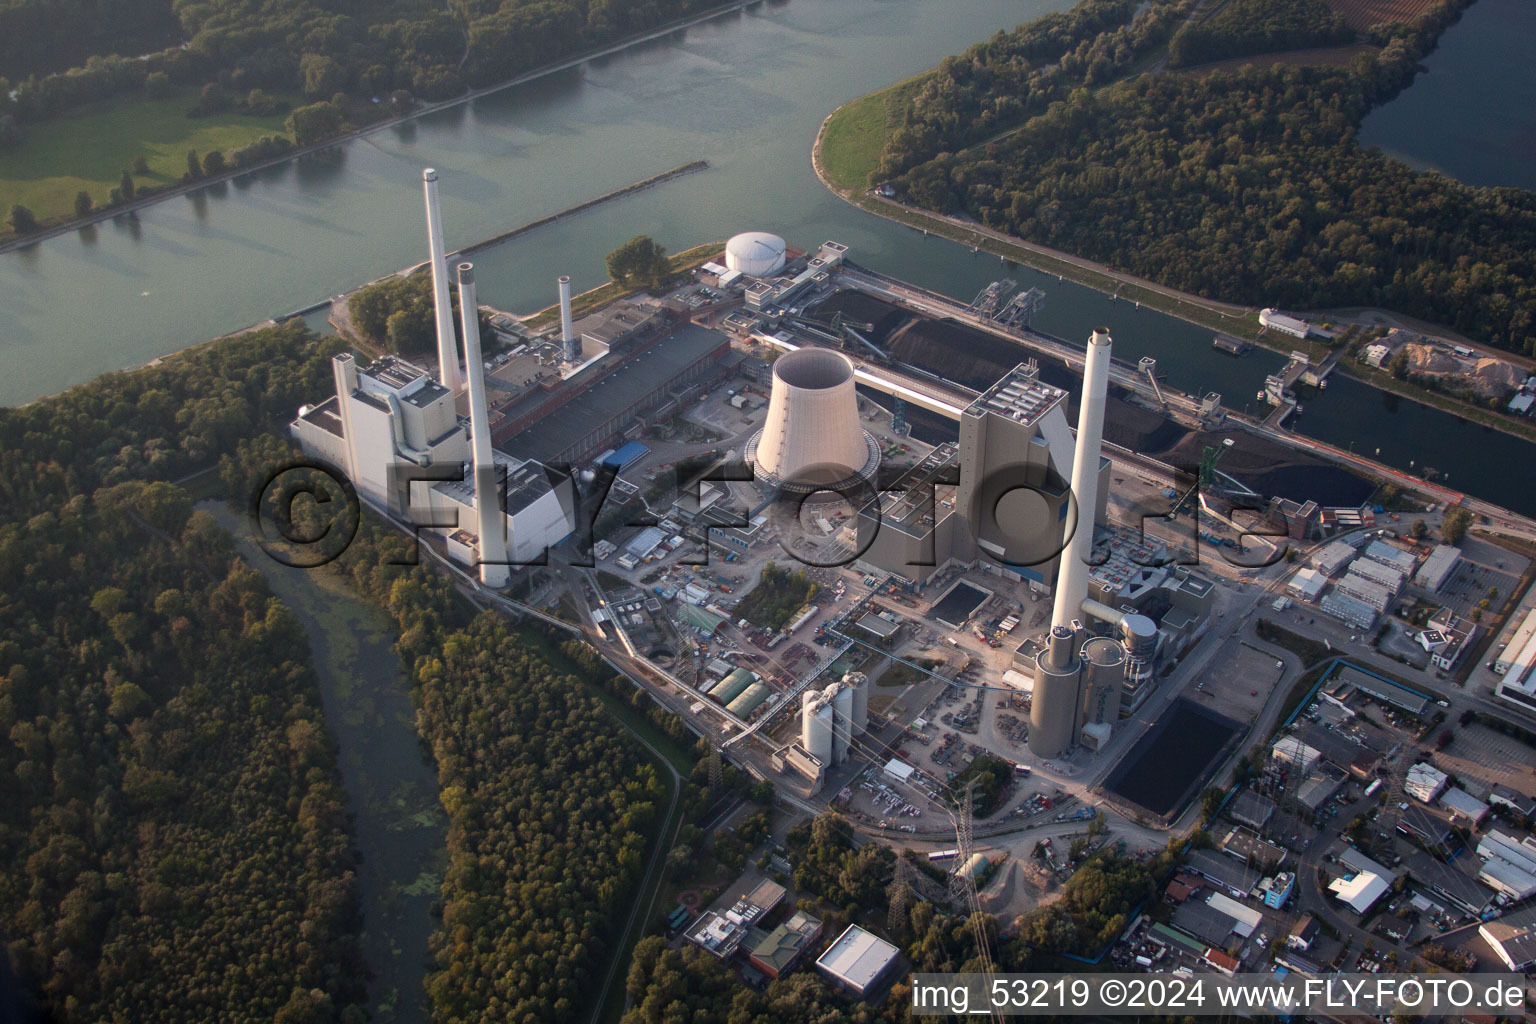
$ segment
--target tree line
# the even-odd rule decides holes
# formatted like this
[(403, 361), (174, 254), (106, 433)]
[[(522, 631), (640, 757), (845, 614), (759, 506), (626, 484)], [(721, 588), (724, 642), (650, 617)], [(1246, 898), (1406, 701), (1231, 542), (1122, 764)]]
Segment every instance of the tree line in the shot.
[(3, 0), (0, 4), (0, 67), (11, 80), (0, 79), (0, 114), (24, 123), (45, 120), (85, 103), (126, 96), (160, 97), (177, 88), (208, 88), (192, 112), (207, 113), (256, 91), (318, 102), (349, 96), (364, 103), (400, 93), (426, 100), (448, 99), (469, 88), (493, 84), (572, 54), (609, 43), (713, 6), (712, 0), (506, 0), (446, 5), (429, 0), (294, 0), (280, 4), (254, 4), (239, 0), (102, 0)]
[(22, 980), (53, 1020), (274, 1021), (289, 1024), (365, 1021), (354, 854), (345, 805), (301, 626), (238, 558), (226, 534), (167, 478), (210, 464), (220, 448), (282, 416), (299, 391), (313, 392), (319, 342), (301, 328), (276, 328), (171, 357), (156, 367), (107, 377), (23, 408), (0, 411), (0, 456), (7, 470), (0, 491), (0, 694), (0, 808), (0, 927)]
[(1084, 0), (1067, 11), (1049, 14), (972, 46), (962, 54), (945, 58), (912, 95), (902, 115), (902, 122), (886, 141), (872, 183), (892, 178), (941, 153), (953, 153), (1025, 123), (1077, 87), (1104, 85), (1166, 42), (1193, 5), (1191, 0)]
[(1226, 59), (1294, 49), (1343, 45), (1354, 41), (1355, 34), (1346, 24), (1342, 15), (1332, 10), (1324, 0), (1231, 0), (1216, 13), (1203, 21), (1188, 23), (1175, 34), (1169, 45), (1170, 67), (1183, 67)]
[(1301, 308), (1381, 306), (1443, 324), (1514, 352), (1536, 353), (1536, 194), (1519, 189), (1472, 187), (1434, 173), (1419, 172), (1357, 142), (1358, 125), (1366, 112), (1404, 88), (1441, 31), (1457, 17), (1466, 0), (1445, 0), (1411, 25), (1394, 25), (1378, 33), (1381, 49), (1356, 55), (1348, 67), (1247, 66), (1235, 73), (1144, 75), (1095, 92), (1078, 89), (1005, 139), (961, 156), (940, 152), (910, 167), (896, 182), (899, 193), (915, 204), (947, 213), (966, 212), (987, 226), (1065, 250), (1197, 295), (1249, 304)]

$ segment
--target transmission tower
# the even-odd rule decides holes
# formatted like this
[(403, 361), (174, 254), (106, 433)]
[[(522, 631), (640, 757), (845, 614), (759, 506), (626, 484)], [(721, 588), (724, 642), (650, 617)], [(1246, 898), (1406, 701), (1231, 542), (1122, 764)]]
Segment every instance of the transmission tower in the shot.
[(711, 737), (710, 746), (710, 751), (708, 759), (708, 774), (709, 788), (712, 795), (718, 794), (723, 789), (723, 770), (721, 749), (718, 741)]
[(889, 909), (887, 927), (892, 934), (903, 934), (909, 925), (908, 911), (913, 893), (913, 879), (916, 871), (905, 857), (898, 856), (893, 881), (889, 889)]
[[(973, 849), (973, 803), (974, 779), (966, 784), (959, 812), (950, 811), (950, 816), (956, 832), (956, 867), (950, 878), (950, 893), (957, 903), (968, 910), (984, 982), (990, 992), (990, 979), (995, 969), (986, 927), (973, 874), (968, 868)], [(990, 1011), (996, 1016), (994, 1006)]]

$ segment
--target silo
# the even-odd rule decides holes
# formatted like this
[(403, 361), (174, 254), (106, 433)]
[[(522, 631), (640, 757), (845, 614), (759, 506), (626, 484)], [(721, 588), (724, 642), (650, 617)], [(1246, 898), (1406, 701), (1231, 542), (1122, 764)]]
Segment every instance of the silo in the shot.
[(1058, 757), (1073, 744), (1078, 714), (1081, 665), (1074, 650), (1078, 631), (1070, 626), (1057, 625), (1052, 628), (1046, 647), (1038, 656), (1032, 694), (1028, 745), (1031, 752), (1040, 757)]
[(853, 693), (852, 706), (852, 735), (861, 735), (866, 731), (868, 723), (868, 704), (870, 681), (864, 673), (853, 672), (846, 674), (843, 680), (844, 685), (852, 688)]
[(802, 729), (801, 744), (807, 752), (818, 759), (823, 766), (830, 767), (832, 762), (833, 734), (834, 730), (832, 705), (821, 691), (808, 691), (803, 695), (802, 708)]
[(841, 765), (848, 761), (852, 735), (853, 688), (835, 683), (825, 691), (831, 696), (834, 713), (833, 752), (833, 763)]
[(1151, 679), (1159, 643), (1159, 636), (1156, 624), (1146, 616), (1138, 614), (1127, 614), (1121, 621), (1122, 636), (1126, 652), (1125, 680), (1134, 687)]
[(878, 447), (861, 425), (858, 413), (854, 366), (846, 356), (828, 349), (803, 348), (783, 354), (774, 362), (771, 392), (765, 424), (748, 442), (747, 460), (765, 483), (798, 491), (812, 491), (849, 482), (872, 474), (880, 461)]
[(1122, 684), (1125, 672), (1126, 654), (1122, 644), (1110, 637), (1092, 637), (1083, 644), (1080, 660), (1083, 664), (1082, 692), (1083, 696), (1081, 724), (1114, 724), (1119, 718)]

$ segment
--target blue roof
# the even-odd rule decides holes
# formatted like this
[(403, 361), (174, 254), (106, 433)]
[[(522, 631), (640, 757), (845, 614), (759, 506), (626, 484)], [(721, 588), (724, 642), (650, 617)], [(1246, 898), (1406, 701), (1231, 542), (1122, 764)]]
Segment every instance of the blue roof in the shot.
[(604, 463), (617, 469), (621, 469), (647, 454), (650, 450), (646, 445), (637, 441), (632, 441), (625, 444), (603, 460)]

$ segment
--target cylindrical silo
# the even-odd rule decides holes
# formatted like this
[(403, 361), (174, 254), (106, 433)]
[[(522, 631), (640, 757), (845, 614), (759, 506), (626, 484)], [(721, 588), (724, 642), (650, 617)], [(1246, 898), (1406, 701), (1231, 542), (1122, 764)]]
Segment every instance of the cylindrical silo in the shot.
[(1127, 661), (1125, 675), (1127, 682), (1138, 685), (1149, 680), (1152, 675), (1159, 644), (1159, 636), (1157, 626), (1149, 617), (1138, 614), (1128, 614), (1121, 621), (1122, 638), (1126, 649)]
[(822, 765), (830, 767), (832, 763), (833, 735), (834, 730), (832, 705), (820, 691), (809, 691), (804, 694), (802, 702), (802, 729), (801, 744), (807, 752), (818, 759)]
[(832, 695), (832, 704), (834, 712), (833, 755), (833, 762), (840, 765), (848, 762), (852, 734), (853, 688), (834, 683), (827, 692)]
[(868, 722), (869, 679), (864, 673), (852, 672), (844, 676), (843, 684), (853, 690), (852, 707), (852, 734), (856, 736), (861, 735), (866, 731)]
[(1121, 690), (1125, 672), (1126, 654), (1123, 645), (1115, 639), (1104, 637), (1093, 637), (1084, 642), (1081, 653), (1083, 701), (1081, 723), (1086, 724), (1113, 724), (1118, 720), (1121, 701)]
[(872, 473), (878, 462), (878, 448), (860, 425), (853, 364), (842, 354), (828, 349), (804, 348), (783, 354), (774, 362), (770, 398), (765, 425), (748, 443), (748, 457), (756, 472), (770, 485), (805, 491), (837, 485)]
[(1079, 709), (1081, 665), (1074, 650), (1078, 631), (1067, 624), (1052, 627), (1046, 646), (1037, 657), (1036, 669), (1032, 693), (1028, 745), (1031, 752), (1040, 757), (1057, 757), (1073, 745)]

